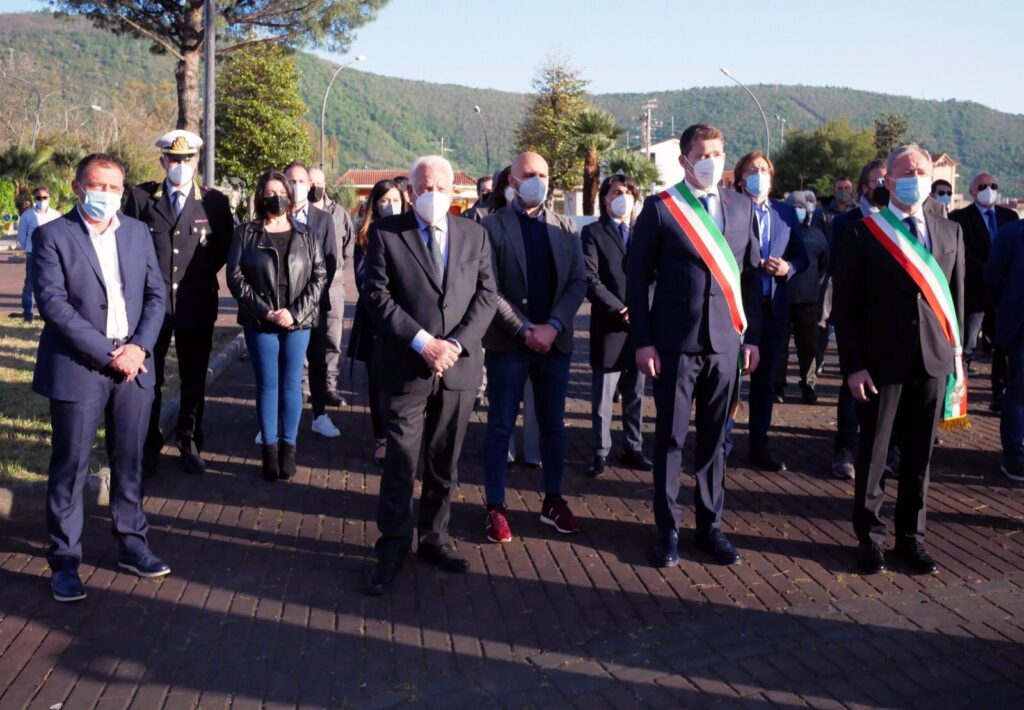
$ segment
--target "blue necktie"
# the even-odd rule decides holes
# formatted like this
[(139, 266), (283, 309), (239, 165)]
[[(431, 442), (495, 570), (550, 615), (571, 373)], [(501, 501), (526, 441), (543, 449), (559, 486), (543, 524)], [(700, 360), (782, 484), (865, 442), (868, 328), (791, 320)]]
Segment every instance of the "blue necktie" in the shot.
[(998, 230), (998, 226), (996, 220), (994, 210), (991, 208), (985, 210), (985, 219), (990, 236), (990, 240), (994, 241)]
[(628, 248), (629, 237), (629, 233), (628, 228), (624, 222), (619, 222), (618, 229), (622, 243), (624, 248)]
[(706, 212), (710, 214), (708, 198), (708, 195), (703, 195), (698, 198)]

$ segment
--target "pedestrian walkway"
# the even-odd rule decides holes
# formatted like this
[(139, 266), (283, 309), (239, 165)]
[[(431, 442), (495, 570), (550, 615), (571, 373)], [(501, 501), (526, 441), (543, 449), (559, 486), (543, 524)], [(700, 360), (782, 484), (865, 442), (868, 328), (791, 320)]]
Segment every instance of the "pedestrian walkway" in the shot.
[(251, 368), (246, 360), (231, 367), (212, 391), (207, 410), (209, 473), (201, 478), (182, 475), (167, 448), (159, 476), (147, 486), (152, 547), (172, 565), (173, 576), (154, 583), (118, 573), (106, 510), (87, 520), (83, 577), (90, 598), (78, 605), (57, 605), (49, 596), (42, 520), (0, 523), (0, 707), (133, 708), (486, 706), (580, 707), (1011, 707), (1024, 698), (1024, 491), (998, 475), (998, 420), (988, 414), (984, 377), (972, 393), (972, 431), (945, 434), (933, 464), (928, 543), (942, 570), (937, 576), (910, 577), (900, 569), (865, 579), (854, 573), (850, 519), (853, 484), (829, 476), (837, 383), (834, 357), (822, 380), (818, 405), (777, 405), (774, 448), (792, 470), (768, 475), (746, 468), (746, 424), (741, 416), (729, 477), (724, 528), (744, 556), (744, 565), (714, 567), (682, 536), (679, 568), (656, 570), (647, 561), (655, 542), (650, 475), (612, 467), (601, 479), (589, 480), (589, 372), (584, 332), (579, 339), (570, 388), (566, 493), (584, 531), (567, 540), (539, 522), (539, 472), (521, 467), (510, 470), (509, 518), (515, 539), (503, 546), (484, 539), (481, 456), (484, 413), (473, 414), (450, 526), (458, 549), (470, 559), (471, 573), (452, 577), (411, 559), (388, 596), (367, 599), (358, 590), (372, 556), (378, 476), (362, 386), (349, 393), (349, 406), (331, 413), (344, 435), (329, 441), (312, 436), (307, 409), (299, 442), (299, 475), (294, 481), (268, 484), (260, 477)]

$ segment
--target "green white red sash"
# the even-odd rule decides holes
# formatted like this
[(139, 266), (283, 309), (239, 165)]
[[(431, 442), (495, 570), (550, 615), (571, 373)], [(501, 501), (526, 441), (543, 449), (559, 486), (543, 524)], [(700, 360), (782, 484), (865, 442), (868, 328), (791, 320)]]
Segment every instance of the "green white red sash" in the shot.
[(742, 303), (739, 267), (721, 231), (683, 181), (659, 194), (669, 212), (689, 239), (725, 296), (735, 331), (742, 336), (748, 326)]
[(869, 231), (915, 282), (939, 322), (944, 334), (953, 348), (955, 357), (954, 372), (947, 377), (942, 417), (943, 428), (967, 428), (967, 394), (962, 362), (962, 349), (958, 319), (948, 281), (932, 255), (909, 231), (904, 224), (888, 207), (864, 219)]

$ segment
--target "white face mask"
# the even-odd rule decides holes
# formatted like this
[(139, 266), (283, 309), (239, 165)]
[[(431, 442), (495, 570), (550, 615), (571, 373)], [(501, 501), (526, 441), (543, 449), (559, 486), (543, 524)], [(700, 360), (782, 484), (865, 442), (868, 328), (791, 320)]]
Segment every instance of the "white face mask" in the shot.
[(49, 199), (35, 200), (34, 206), (35, 210), (41, 212), (47, 210), (49, 205)]
[(121, 195), (102, 191), (87, 190), (81, 203), (82, 209), (88, 217), (97, 222), (104, 222), (114, 217), (121, 207)]
[(308, 195), (308, 186), (304, 184), (293, 182), (292, 185), (294, 193), (294, 203), (296, 206), (301, 205), (307, 201)]
[(506, 203), (510, 203), (515, 200), (516, 196), (516, 190), (511, 186), (507, 186), (504, 190), (504, 195)]
[(447, 214), (451, 204), (451, 201), (448, 195), (441, 192), (431, 191), (421, 194), (416, 198), (414, 207), (417, 214), (424, 222), (431, 226), (435, 226), (441, 222)]
[(609, 205), (609, 212), (617, 219), (628, 219), (631, 215), (634, 205), (634, 200), (632, 195), (627, 194), (623, 194), (614, 198)]
[(685, 161), (690, 164), (694, 174), (694, 177), (698, 184), (697, 186), (706, 190), (717, 186), (721, 180), (724, 173), (724, 156), (719, 156), (706, 158), (699, 160), (695, 163), (690, 163), (689, 159), (684, 156)]
[(975, 200), (984, 207), (990, 207), (998, 200), (998, 191), (993, 189), (990, 187), (986, 187), (985, 189), (978, 192)]
[(400, 208), (398, 203), (391, 202), (378, 203), (377, 210), (380, 217), (387, 217), (398, 213)]
[(171, 163), (167, 170), (168, 179), (172, 185), (177, 186), (185, 185), (193, 180), (195, 170), (193, 166), (184, 162)]
[(547, 180), (536, 176), (534, 176), (521, 181), (518, 188), (517, 193), (522, 204), (527, 207), (535, 207), (542, 204), (547, 194), (548, 184)]

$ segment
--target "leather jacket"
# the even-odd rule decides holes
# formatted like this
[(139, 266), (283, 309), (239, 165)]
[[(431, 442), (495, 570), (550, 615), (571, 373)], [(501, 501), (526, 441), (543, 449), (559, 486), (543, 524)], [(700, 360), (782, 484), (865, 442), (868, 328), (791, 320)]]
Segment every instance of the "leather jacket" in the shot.
[(300, 223), (293, 223), (294, 232), (286, 255), (288, 304), (278, 304), (278, 279), (279, 257), (273, 243), (260, 224), (248, 221), (235, 228), (226, 266), (228, 287), (238, 303), (238, 324), (270, 332), (280, 328), (266, 320), (266, 314), (286, 306), (294, 320), (293, 330), (314, 328), (318, 323), (320, 298), (326, 282), (326, 267), (320, 240), (312, 237), (306, 226)]

